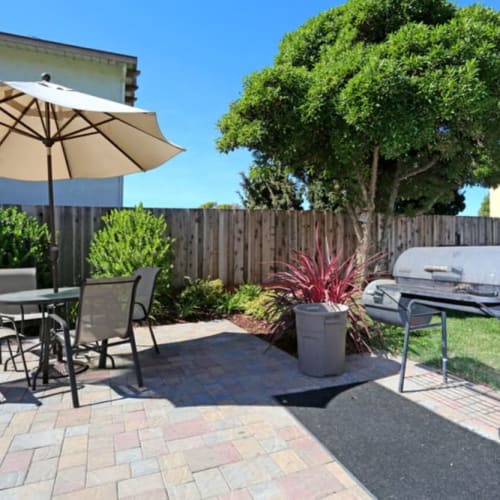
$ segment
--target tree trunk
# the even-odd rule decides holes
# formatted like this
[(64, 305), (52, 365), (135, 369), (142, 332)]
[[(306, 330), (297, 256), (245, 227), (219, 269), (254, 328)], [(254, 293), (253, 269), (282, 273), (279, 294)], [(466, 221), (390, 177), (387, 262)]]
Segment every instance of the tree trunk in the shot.
[(377, 264), (376, 268), (377, 272), (382, 272), (386, 273), (389, 272), (389, 261), (387, 252), (389, 220), (394, 216), (395, 206), (396, 203), (400, 185), (399, 169), (399, 165), (397, 165), (385, 211), (382, 215), (381, 222), (381, 233), (379, 241), (377, 242), (378, 250), (383, 252), (383, 256)]
[(386, 207), (382, 216), (381, 227), (381, 236), (379, 241), (377, 242), (378, 250), (384, 253), (384, 257), (377, 263), (376, 270), (379, 272), (389, 272), (389, 263), (387, 251), (389, 220), (395, 215), (395, 207), (399, 194), (401, 183), (410, 179), (431, 169), (436, 163), (436, 159), (433, 160), (420, 167), (416, 165), (411, 169), (404, 171), (399, 162), (396, 165), (393, 180)]
[(372, 253), (372, 233), (376, 212), (376, 190), (377, 184), (380, 153), (380, 145), (375, 145), (372, 155), (372, 161), (370, 171), (369, 187), (362, 185), (362, 189), (365, 199), (365, 204), (366, 210), (360, 214), (359, 219), (361, 223), (362, 233), (358, 254), (358, 261), (362, 267), (362, 279), (366, 280), (368, 273), (367, 261)]

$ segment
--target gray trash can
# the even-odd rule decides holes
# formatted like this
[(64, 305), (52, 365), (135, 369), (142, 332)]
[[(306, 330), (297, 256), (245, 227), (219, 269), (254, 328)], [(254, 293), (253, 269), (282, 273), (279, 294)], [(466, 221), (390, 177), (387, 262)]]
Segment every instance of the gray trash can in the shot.
[(348, 307), (340, 304), (317, 303), (313, 304), (302, 304), (295, 306), (297, 334), (299, 369), (305, 374), (319, 377), (331, 375), (338, 375), (344, 371), (345, 359), (346, 328)]

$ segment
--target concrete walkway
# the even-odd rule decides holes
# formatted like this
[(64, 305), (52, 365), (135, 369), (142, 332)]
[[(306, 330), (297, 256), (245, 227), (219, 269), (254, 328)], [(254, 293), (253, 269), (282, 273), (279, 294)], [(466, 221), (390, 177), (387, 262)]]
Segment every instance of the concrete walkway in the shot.
[[(373, 498), (287, 411), (273, 400), (273, 395), (373, 379), (395, 391), (399, 363), (390, 357), (362, 355), (349, 356), (346, 372), (342, 376), (318, 379), (305, 376), (298, 371), (296, 359), (273, 347), (265, 353), (266, 344), (227, 321), (172, 325), (154, 328), (162, 351), (159, 356), (153, 352), (148, 331), (138, 327), (137, 334), (146, 387), (138, 390), (128, 355), (116, 356), (117, 370), (89, 369), (77, 378), (83, 385), (79, 392), (82, 408), (72, 409), (69, 389), (64, 380), (34, 393), (28, 391), (21, 372), (0, 372), (0, 389), (5, 401), (0, 406), (0, 499), (70, 499), (106, 498), (188, 499), (207, 498), (230, 499), (329, 499)], [(444, 387), (439, 374), (410, 363), (404, 395), (453, 421), (500, 443), (500, 393), (456, 379)]]

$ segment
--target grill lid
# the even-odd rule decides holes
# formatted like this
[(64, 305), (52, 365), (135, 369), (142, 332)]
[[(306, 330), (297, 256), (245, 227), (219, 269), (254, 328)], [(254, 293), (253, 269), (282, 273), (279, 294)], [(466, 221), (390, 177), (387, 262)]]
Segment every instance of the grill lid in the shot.
[(395, 264), (393, 274), (397, 283), (403, 286), (418, 286), (447, 289), (457, 293), (484, 295), (497, 295), (500, 288), (500, 246), (477, 246), (463, 247), (449, 246), (447, 247), (416, 247), (407, 250), (400, 255)]

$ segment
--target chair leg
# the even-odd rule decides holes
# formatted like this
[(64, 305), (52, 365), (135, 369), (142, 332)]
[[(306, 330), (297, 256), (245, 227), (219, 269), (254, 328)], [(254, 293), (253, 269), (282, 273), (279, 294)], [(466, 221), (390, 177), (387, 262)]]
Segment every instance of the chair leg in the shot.
[[(7, 371), (8, 367), (8, 363), (12, 361), (15, 370), (17, 371), (17, 369), (15, 365), (15, 359), (16, 357), (21, 355), (20, 349), (18, 344), (16, 353), (13, 356), (6, 359), (4, 365), (4, 371)], [(36, 343), (38, 344), (33, 345), (26, 349), (23, 348), (24, 354), (27, 352), (30, 352), (40, 347), (40, 343)], [(1, 363), (1, 357), (0, 359), (0, 365)]]
[(4, 371), (8, 371), (7, 370), (8, 361), (12, 361), (14, 371), (17, 371), (17, 366), (14, 359), (14, 355), (11, 346), (10, 342), (11, 338), (6, 338), (5, 340), (9, 354), (9, 358), (5, 360), (4, 367)]
[(106, 358), (109, 358), (111, 362), (112, 369), (115, 369), (116, 367), (116, 366), (113, 356), (108, 353), (106, 354)]
[(20, 337), (16, 334), (17, 347), (17, 351), (15, 354), (12, 350), (11, 343), (10, 343), (13, 338), (6, 338), (7, 347), (9, 352), (9, 358), (5, 362), (4, 367), (4, 371), (8, 370), (7, 369), (8, 361), (12, 361), (14, 371), (18, 371), (15, 359), (17, 356), (21, 356), (22, 361), (25, 374), (28, 386), (31, 387), (31, 383), (29, 373), (26, 362), (24, 351), (22, 347), (22, 341)]
[(155, 350), (157, 354), (161, 353), (157, 344), (150, 319), (149, 318), (147, 319), (150, 332), (154, 347)]
[(73, 354), (71, 344), (71, 340), (68, 329), (64, 329), (64, 340), (66, 355), (66, 359), (69, 379), (72, 396), (73, 408), (79, 408), (79, 402), (74, 365), (73, 360)]
[[(30, 387), (31, 387), (29, 371), (28, 371), (24, 350), (22, 346), (22, 341), (21, 337), (17, 334), (18, 350), (21, 357), (27, 382), (29, 388)], [(12, 358), (14, 364), (14, 358)]]
[(143, 380), (139, 360), (133, 329), (131, 327), (131, 330), (129, 336), (131, 347), (136, 373), (138, 386), (143, 388)]
[[(106, 368), (106, 358), (112, 356), (109, 356), (107, 352), (108, 344), (108, 339), (103, 339), (100, 345), (99, 354), (100, 352), (98, 366), (101, 370), (102, 369)], [(113, 361), (113, 369), (114, 367), (114, 359)]]
[[(108, 342), (109, 341), (105, 340), (106, 344), (105, 345), (104, 351), (105, 355), (104, 364), (101, 368), (105, 368), (106, 364), (106, 358), (107, 358), (111, 361), (111, 365), (112, 369), (115, 369), (116, 367), (115, 361), (113, 357), (107, 350)], [(100, 347), (98, 343), (95, 344), (97, 344), (98, 352), (101, 352)], [(101, 363), (101, 359), (99, 362)]]
[[(8, 339), (6, 340), (9, 353), (9, 357), (5, 360), (4, 367), (4, 371), (8, 371), (8, 363), (12, 361), (14, 371), (17, 371), (17, 366), (15, 362), (15, 357), (16, 357), (20, 354), (19, 352), (13, 353), (10, 344), (10, 340)], [(0, 358), (0, 362), (1, 364), (1, 360)]]

